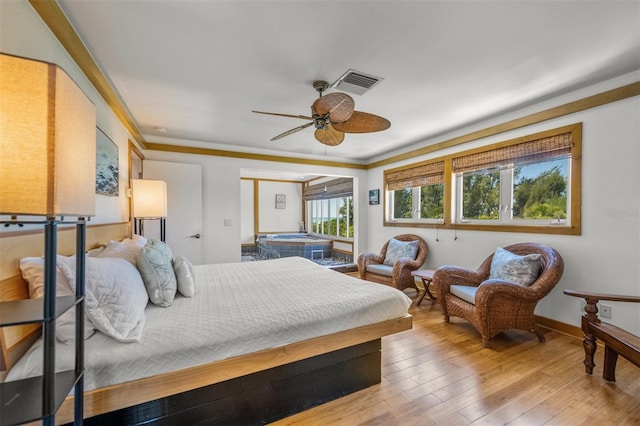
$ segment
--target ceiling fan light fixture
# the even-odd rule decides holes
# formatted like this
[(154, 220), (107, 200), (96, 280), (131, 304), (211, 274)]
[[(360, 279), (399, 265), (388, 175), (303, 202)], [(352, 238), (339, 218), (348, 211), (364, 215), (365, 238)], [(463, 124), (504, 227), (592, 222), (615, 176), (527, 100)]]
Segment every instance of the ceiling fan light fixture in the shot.
[(359, 95), (362, 95), (367, 92), (381, 81), (384, 78), (351, 69), (346, 71), (346, 72), (330, 85), (331, 88), (338, 89), (342, 91)]
[(367, 133), (385, 130), (390, 127), (390, 122), (382, 117), (354, 110), (354, 100), (347, 94), (338, 92), (323, 95), (323, 91), (327, 88), (327, 82), (320, 80), (316, 80), (312, 84), (320, 96), (311, 106), (311, 116), (296, 115), (253, 110), (252, 112), (262, 114), (310, 120), (305, 124), (286, 131), (272, 138), (271, 142), (295, 133), (313, 125), (316, 129), (314, 135), (317, 141), (326, 145), (335, 146), (343, 142), (345, 137), (345, 133)]

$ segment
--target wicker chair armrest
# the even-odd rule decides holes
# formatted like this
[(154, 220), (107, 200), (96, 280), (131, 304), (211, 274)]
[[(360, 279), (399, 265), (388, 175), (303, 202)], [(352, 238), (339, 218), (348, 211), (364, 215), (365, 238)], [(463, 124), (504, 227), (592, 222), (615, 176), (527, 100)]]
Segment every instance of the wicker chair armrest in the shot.
[(640, 303), (640, 296), (633, 296), (613, 294), (597, 293), (577, 291), (568, 289), (562, 291), (567, 295), (586, 299), (587, 300), (592, 300), (596, 302), (600, 300), (614, 301), (627, 302)]
[(371, 252), (365, 252), (360, 255), (362, 262), (365, 267), (370, 264), (382, 264), (384, 260), (384, 256), (383, 255)]
[(395, 262), (393, 266), (394, 274), (399, 270), (408, 269), (411, 271), (416, 270), (423, 266), (423, 263), (418, 260), (411, 259), (410, 257), (403, 257)]
[(488, 306), (492, 298), (499, 295), (509, 297), (520, 302), (533, 302), (537, 301), (543, 297), (543, 295), (529, 287), (511, 282), (497, 279), (491, 279), (481, 283), (476, 293), (476, 306)]
[(448, 293), (450, 285), (464, 285), (477, 287), (487, 278), (485, 275), (473, 270), (456, 266), (449, 265), (445, 265), (440, 267), (435, 271), (433, 279), (434, 283), (437, 283), (437, 286), (443, 288), (444, 287)]
[(487, 277), (483, 274), (473, 270), (451, 265), (445, 265), (436, 269), (433, 278), (433, 283), (437, 293), (439, 300), (445, 300), (446, 295), (450, 292), (450, 285), (463, 285), (475, 287), (479, 286)]

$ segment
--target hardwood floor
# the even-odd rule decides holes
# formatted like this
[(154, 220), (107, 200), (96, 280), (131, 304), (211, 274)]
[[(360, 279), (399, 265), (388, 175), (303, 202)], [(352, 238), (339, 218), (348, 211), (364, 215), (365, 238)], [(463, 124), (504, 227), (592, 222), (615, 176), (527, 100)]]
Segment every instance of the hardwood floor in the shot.
[(615, 384), (602, 380), (603, 349), (599, 347), (596, 353), (596, 365), (593, 376), (584, 373), (582, 340), (552, 331), (546, 331), (546, 343), (539, 343), (534, 334), (512, 330), (494, 337), (491, 349), (483, 348), (479, 335), (471, 325), (458, 318), (452, 318), (450, 324), (443, 322), (440, 307), (425, 299), (420, 306), (411, 308), (410, 313), (414, 316), (413, 329), (383, 339), (383, 373), (382, 383), (281, 420), (273, 425), (500, 425), (640, 425), (640, 370), (625, 359), (619, 357)]

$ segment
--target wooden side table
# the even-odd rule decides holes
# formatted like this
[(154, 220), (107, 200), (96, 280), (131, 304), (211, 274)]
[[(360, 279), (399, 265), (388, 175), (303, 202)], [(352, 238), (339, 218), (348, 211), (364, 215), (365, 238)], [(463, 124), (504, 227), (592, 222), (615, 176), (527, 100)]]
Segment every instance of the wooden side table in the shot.
[(437, 302), (436, 297), (431, 293), (430, 288), (432, 284), (433, 276), (436, 270), (434, 269), (424, 269), (411, 272), (412, 276), (420, 278), (422, 281), (425, 289), (420, 295), (415, 305), (419, 305), (427, 294), (432, 301)]

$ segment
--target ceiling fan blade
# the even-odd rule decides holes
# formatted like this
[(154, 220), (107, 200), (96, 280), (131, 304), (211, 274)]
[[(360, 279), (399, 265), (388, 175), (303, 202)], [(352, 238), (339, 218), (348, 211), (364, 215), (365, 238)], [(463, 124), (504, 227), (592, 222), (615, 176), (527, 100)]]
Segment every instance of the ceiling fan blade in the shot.
[(350, 96), (343, 93), (332, 93), (327, 95), (322, 96), (315, 101), (312, 106), (312, 110), (321, 115), (329, 114), (329, 118), (331, 122), (342, 122), (348, 120), (354, 111), (354, 101)]
[(310, 122), (305, 124), (289, 130), (278, 135), (270, 139), (272, 141), (278, 140), (279, 139), (285, 137), (302, 130), (314, 124), (314, 122)]
[(333, 146), (338, 145), (343, 142), (344, 138), (344, 133), (336, 130), (328, 123), (326, 129), (316, 129), (315, 134), (315, 138), (320, 142), (326, 145)]
[(347, 133), (365, 133), (381, 131), (389, 128), (391, 124), (388, 120), (382, 117), (372, 114), (358, 111), (354, 111), (350, 118), (343, 122), (332, 123), (336, 130)]
[(313, 118), (311, 117), (300, 115), (295, 115), (279, 113), (266, 112), (260, 111), (252, 110), (253, 113), (256, 113), (270, 115), (286, 117), (294, 118), (298, 118), (308, 120), (313, 120)]

